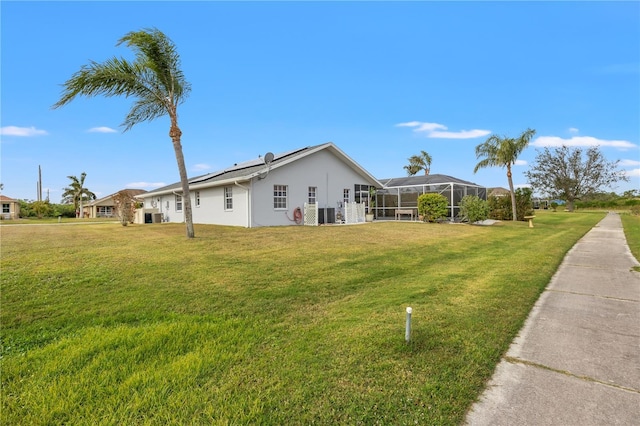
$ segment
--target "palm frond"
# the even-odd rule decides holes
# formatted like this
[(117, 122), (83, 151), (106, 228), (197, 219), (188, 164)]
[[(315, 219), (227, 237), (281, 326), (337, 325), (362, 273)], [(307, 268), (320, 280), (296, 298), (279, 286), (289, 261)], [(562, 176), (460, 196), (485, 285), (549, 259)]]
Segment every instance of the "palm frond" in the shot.
[(116, 45), (124, 44), (134, 50), (136, 59), (132, 62), (121, 58), (114, 57), (102, 63), (91, 61), (77, 72), (63, 84), (63, 90), (60, 100), (54, 104), (52, 108), (58, 108), (70, 102), (77, 96), (92, 97), (100, 94), (107, 97), (121, 96), (138, 98), (125, 118), (123, 125), (127, 131), (138, 122), (151, 120), (166, 114), (175, 114), (175, 107), (184, 101), (190, 92), (191, 87), (180, 68), (180, 59), (174, 44), (157, 28), (127, 33)]

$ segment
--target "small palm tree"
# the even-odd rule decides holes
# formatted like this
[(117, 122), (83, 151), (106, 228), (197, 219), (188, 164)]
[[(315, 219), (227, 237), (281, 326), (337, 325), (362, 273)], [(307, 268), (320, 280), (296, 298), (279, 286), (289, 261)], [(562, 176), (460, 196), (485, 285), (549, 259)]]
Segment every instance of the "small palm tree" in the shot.
[(425, 151), (421, 149), (421, 154), (412, 156), (408, 159), (409, 163), (408, 165), (404, 166), (404, 168), (407, 172), (409, 176), (415, 175), (423, 169), (425, 173), (425, 176), (430, 174), (430, 168), (432, 161), (432, 157)]
[(477, 159), (481, 159), (474, 168), (474, 174), (480, 169), (487, 167), (506, 167), (512, 205), (512, 220), (517, 221), (516, 206), (516, 199), (513, 184), (511, 167), (516, 161), (518, 157), (528, 145), (532, 137), (535, 135), (536, 131), (528, 128), (517, 138), (500, 137), (496, 135), (492, 135), (483, 143), (477, 146), (475, 151)]
[(61, 98), (52, 108), (58, 108), (70, 102), (78, 95), (92, 97), (97, 95), (133, 97), (137, 98), (123, 123), (124, 131), (130, 130), (133, 125), (143, 121), (149, 121), (168, 114), (170, 121), (169, 135), (172, 141), (177, 162), (182, 189), (187, 237), (193, 239), (194, 233), (189, 186), (181, 143), (182, 132), (178, 125), (177, 106), (185, 100), (190, 91), (190, 84), (186, 81), (183, 73), (180, 69), (180, 59), (173, 42), (156, 28), (127, 33), (116, 45), (124, 44), (134, 50), (136, 56), (135, 61), (131, 62), (121, 58), (113, 58), (102, 63), (91, 62), (84, 66), (63, 84), (64, 89)]
[(83, 201), (96, 200), (96, 195), (88, 189), (84, 187), (84, 182), (87, 174), (84, 171), (78, 179), (76, 176), (67, 176), (72, 181), (68, 187), (63, 188), (62, 202), (68, 204), (73, 204), (76, 211), (76, 217), (83, 217)]

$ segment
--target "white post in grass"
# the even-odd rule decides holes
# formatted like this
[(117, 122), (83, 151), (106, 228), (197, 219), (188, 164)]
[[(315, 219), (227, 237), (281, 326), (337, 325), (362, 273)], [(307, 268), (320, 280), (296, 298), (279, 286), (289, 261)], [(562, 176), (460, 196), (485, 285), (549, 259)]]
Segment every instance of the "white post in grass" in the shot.
[(410, 341), (411, 327), (411, 320), (412, 308), (407, 306), (406, 311), (406, 324), (405, 337), (405, 341), (408, 343)]

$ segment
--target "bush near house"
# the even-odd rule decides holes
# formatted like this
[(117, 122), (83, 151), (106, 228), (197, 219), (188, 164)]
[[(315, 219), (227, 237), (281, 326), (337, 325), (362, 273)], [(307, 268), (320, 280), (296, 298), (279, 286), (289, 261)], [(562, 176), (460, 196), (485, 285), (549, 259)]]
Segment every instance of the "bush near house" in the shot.
[(425, 222), (434, 222), (447, 217), (448, 211), (448, 202), (447, 198), (440, 194), (434, 193), (427, 193), (419, 196), (417, 200), (418, 204), (418, 214), (422, 216)]
[[(511, 220), (513, 216), (512, 215), (511, 197), (498, 197), (490, 196), (487, 201), (489, 206), (489, 218), (497, 220)], [(518, 188), (515, 192), (516, 198), (517, 220), (524, 221), (524, 217), (533, 214), (532, 191), (530, 188)]]
[(460, 215), (463, 221), (474, 223), (479, 221), (486, 220), (489, 216), (489, 207), (488, 202), (476, 196), (472, 195), (468, 195), (463, 197), (460, 203)]

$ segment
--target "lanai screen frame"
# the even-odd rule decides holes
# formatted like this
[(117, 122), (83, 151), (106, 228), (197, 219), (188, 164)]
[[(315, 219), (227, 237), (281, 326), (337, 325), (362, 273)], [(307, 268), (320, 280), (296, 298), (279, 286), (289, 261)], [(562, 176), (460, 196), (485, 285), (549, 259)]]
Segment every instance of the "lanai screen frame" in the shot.
[(417, 200), (418, 196), (427, 193), (438, 193), (445, 196), (448, 201), (449, 220), (454, 222), (459, 213), (459, 203), (465, 195), (474, 195), (484, 200), (487, 200), (487, 188), (482, 186), (471, 183), (449, 182), (441, 182), (437, 183), (427, 183), (408, 185), (386, 186), (376, 191), (376, 203), (374, 209), (375, 219), (395, 219), (395, 209), (405, 210), (412, 209), (417, 218)]

